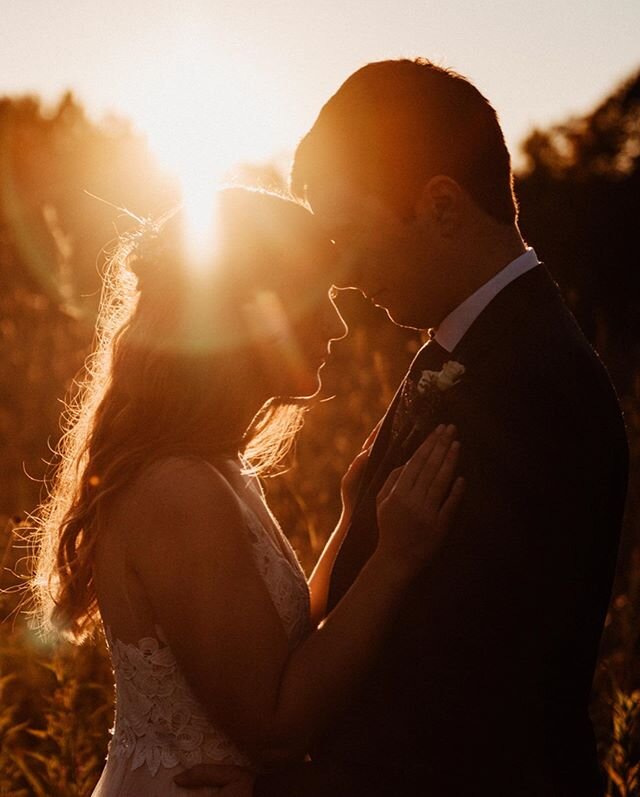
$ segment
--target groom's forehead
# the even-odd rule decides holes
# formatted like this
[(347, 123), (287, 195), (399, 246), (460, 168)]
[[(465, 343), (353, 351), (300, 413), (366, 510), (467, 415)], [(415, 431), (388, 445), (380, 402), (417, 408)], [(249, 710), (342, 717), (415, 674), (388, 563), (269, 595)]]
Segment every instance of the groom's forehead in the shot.
[(390, 208), (379, 196), (356, 187), (344, 180), (334, 179), (326, 181), (307, 190), (307, 200), (315, 216), (331, 237), (338, 237), (339, 233), (348, 233), (361, 227), (382, 222), (391, 214)]

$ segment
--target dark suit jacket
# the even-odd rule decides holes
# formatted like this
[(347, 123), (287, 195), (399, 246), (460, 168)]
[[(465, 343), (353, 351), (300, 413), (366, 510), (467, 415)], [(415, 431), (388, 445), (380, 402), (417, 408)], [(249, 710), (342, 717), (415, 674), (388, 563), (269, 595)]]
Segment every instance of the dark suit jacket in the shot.
[[(457, 424), (462, 447), (460, 470), (468, 486), (456, 523), (439, 552), (412, 587), (366, 680), (312, 752), (313, 763), (258, 782), (257, 794), (300, 795), (431, 795), (438, 797), (477, 795), (591, 797), (602, 793), (594, 740), (587, 709), (597, 650), (611, 589), (627, 483), (627, 443), (618, 403), (604, 367), (578, 328), (544, 266), (529, 271), (504, 288), (477, 319), (450, 357), (467, 368), (461, 382), (449, 391), (433, 426), (441, 420)], [(347, 589), (376, 545), (375, 504), (375, 472), (384, 456), (390, 428), (390, 415), (378, 435), (354, 518), (334, 568), (330, 598), (335, 602)]]

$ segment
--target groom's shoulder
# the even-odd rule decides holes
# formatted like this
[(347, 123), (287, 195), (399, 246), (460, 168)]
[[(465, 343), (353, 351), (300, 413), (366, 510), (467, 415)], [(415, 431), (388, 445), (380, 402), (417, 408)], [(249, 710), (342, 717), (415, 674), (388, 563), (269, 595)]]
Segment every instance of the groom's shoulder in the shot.
[(536, 379), (540, 376), (539, 372), (550, 377), (565, 374), (566, 378), (559, 381), (566, 386), (576, 385), (585, 381), (599, 384), (601, 388), (610, 391), (611, 385), (606, 369), (598, 354), (587, 338), (565, 300), (559, 287), (545, 266), (540, 265), (527, 285), (527, 290), (521, 292), (519, 299), (523, 311), (518, 315), (516, 326), (506, 340), (506, 344), (516, 355), (524, 374), (536, 373)]
[(558, 423), (569, 433), (572, 428), (578, 436), (590, 429), (589, 438), (596, 445), (598, 438), (607, 439), (613, 444), (618, 440), (623, 447), (626, 438), (620, 404), (607, 369), (599, 354), (584, 334), (575, 318), (557, 291), (549, 293), (547, 302), (537, 317), (529, 316), (520, 339), (521, 351), (513, 382), (519, 382), (534, 408), (533, 414), (551, 425)]
[(593, 417), (604, 414), (611, 417), (621, 415), (616, 395), (604, 363), (584, 334), (563, 298), (560, 289), (545, 266), (540, 266), (517, 281), (505, 295), (495, 313), (498, 320), (494, 327), (500, 329), (500, 334), (491, 349), (484, 348), (485, 357), (480, 358), (478, 370), (488, 394), (493, 395), (499, 405), (508, 402), (511, 411), (537, 415), (567, 411)]
[(594, 402), (599, 400), (617, 405), (615, 392), (606, 367), (595, 349), (587, 339), (567, 309), (563, 317), (532, 333), (519, 361), (520, 376), (529, 384), (538, 383), (558, 398), (565, 397), (568, 402), (580, 399)]
[(538, 346), (538, 357), (546, 369), (553, 370), (566, 392), (585, 391), (594, 398), (600, 396), (608, 400), (615, 400), (615, 392), (606, 367), (598, 352), (586, 336), (568, 307), (561, 301), (561, 306), (547, 323), (543, 346)]

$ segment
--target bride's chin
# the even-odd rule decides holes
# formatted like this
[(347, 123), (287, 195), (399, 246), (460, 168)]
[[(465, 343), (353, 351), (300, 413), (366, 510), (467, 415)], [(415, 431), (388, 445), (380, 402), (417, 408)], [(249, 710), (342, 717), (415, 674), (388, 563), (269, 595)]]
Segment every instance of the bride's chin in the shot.
[(298, 400), (303, 400), (317, 398), (322, 389), (322, 382), (320, 372), (325, 363), (322, 363), (315, 372), (311, 371), (307, 374), (297, 380), (296, 386), (290, 392), (290, 398)]

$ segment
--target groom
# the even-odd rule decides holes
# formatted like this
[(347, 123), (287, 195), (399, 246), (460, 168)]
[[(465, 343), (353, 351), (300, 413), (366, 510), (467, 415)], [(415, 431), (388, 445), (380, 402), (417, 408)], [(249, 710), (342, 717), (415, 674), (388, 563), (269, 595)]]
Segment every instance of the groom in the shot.
[(352, 75), (326, 104), (296, 153), (292, 174), (292, 191), (307, 200), (342, 254), (343, 284), (357, 287), (402, 326), (430, 330), (431, 339), (418, 354), (385, 417), (369, 459), (352, 522), (333, 567), (329, 610), (343, 596), (376, 545), (375, 496), (389, 471), (412, 453), (416, 428), (425, 436), (440, 420), (456, 424), (463, 445), (460, 469), (467, 482), (465, 500), (445, 545), (408, 594), (380, 657), (337, 721), (319, 738), (308, 763), (256, 779), (254, 794), (305, 797), (402, 795), (524, 797), (594, 797), (603, 794), (587, 704), (614, 571), (627, 479), (627, 446), (620, 411), (604, 367), (577, 327), (548, 272), (519, 235), (509, 156), (494, 108), (467, 79), (420, 59), (371, 63)]

